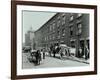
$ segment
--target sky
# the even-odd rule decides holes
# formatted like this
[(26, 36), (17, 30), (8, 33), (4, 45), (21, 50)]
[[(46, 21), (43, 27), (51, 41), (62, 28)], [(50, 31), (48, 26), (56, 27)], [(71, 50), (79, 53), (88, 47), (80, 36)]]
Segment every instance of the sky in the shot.
[(23, 29), (23, 42), (25, 42), (25, 34), (29, 29), (30, 31), (30, 29), (32, 26), (32, 30), (36, 31), (37, 30), (51, 18), (57, 13), (49, 12), (44, 12), (30, 11), (23, 11), (22, 14), (22, 21), (23, 27), (22, 25)]

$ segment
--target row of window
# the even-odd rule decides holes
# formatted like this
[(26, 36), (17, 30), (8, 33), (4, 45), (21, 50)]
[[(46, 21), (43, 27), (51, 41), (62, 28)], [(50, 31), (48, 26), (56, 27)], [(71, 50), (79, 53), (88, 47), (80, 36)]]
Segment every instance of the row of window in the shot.
[(55, 30), (55, 25), (57, 25), (57, 27), (60, 27), (61, 23), (63, 26), (65, 24), (66, 16), (67, 15), (63, 14), (57, 18), (57, 23), (55, 23), (55, 21), (52, 22), (49, 27), (49, 30), (54, 32)]
[[(81, 35), (82, 31), (82, 23), (78, 23), (77, 26), (76, 36), (77, 35)], [(74, 26), (70, 26), (70, 35), (71, 37), (74, 33)]]
[[(64, 27), (62, 30), (58, 30), (57, 33), (58, 36), (57, 37), (58, 39), (62, 37), (65, 37), (66, 31)], [(77, 27), (76, 35), (80, 35), (82, 32), (82, 25), (83, 24), (79, 23), (78, 22)], [(55, 34), (53, 34), (45, 37), (45, 41), (50, 40), (54, 40), (55, 38)], [(70, 26), (69, 29), (70, 27), (69, 31), (70, 29), (70, 35), (71, 37), (74, 33), (74, 26)], [(62, 34), (62, 35), (61, 36), (61, 34)]]
[[(57, 19), (58, 19), (57, 23), (57, 27), (61, 26), (60, 25), (60, 24), (64, 25), (66, 21), (65, 22), (66, 18), (66, 15), (64, 14), (63, 13), (61, 17), (60, 15)], [(58, 39), (65, 36), (65, 31), (66, 33), (65, 29), (62, 29), (62, 31), (60, 30), (57, 31), (58, 36), (57, 37)], [(76, 35), (77, 35), (81, 34), (82, 30), (82, 24), (78, 22), (77, 23), (77, 31)], [(49, 27), (51, 28), (49, 28), (51, 33), (51, 31), (54, 32), (55, 32), (55, 26), (56, 24), (54, 20), (50, 25)], [(46, 40), (44, 41), (51, 40), (55, 39), (55, 35), (50, 35), (46, 37), (45, 38), (44, 40)], [(70, 25), (69, 29), (70, 27), (69, 31), (70, 29), (70, 36), (72, 36), (74, 31), (73, 27), (74, 29), (73, 23), (72, 25)], [(73, 20), (74, 19), (73, 12), (70, 17), (70, 20)], [(82, 16), (82, 14), (80, 12), (77, 16), (77, 18)], [(60, 18), (62, 18), (62, 24), (60, 19)], [(61, 34), (63, 35), (60, 35)]]
[[(65, 29), (62, 29), (62, 33), (59, 29), (57, 32), (57, 36), (54, 34), (50, 34), (49, 36), (45, 36), (44, 39), (46, 41), (50, 40), (54, 40), (56, 38), (60, 39), (62, 36), (62, 38), (65, 37), (65, 31), (66, 33)], [(61, 34), (62, 34), (62, 35), (61, 36)]]
[[(57, 27), (60, 27), (61, 24), (63, 26), (66, 22), (66, 14), (63, 14), (57, 18)], [(56, 24), (54, 20), (50, 25), (49, 28), (50, 31), (54, 32), (55, 30), (55, 26)], [(70, 17), (70, 21), (74, 20), (74, 17), (73, 12)], [(77, 13), (77, 18), (82, 16), (82, 14), (80, 12), (78, 15)], [(77, 23), (79, 23), (78, 21)], [(62, 19), (61, 20), (61, 18), (62, 18)]]
[(44, 39), (46, 41), (50, 40), (54, 40), (55, 39), (55, 35), (53, 34), (54, 35), (45, 36)]
[[(70, 21), (73, 21), (74, 19), (74, 17), (73, 12), (70, 17)], [(76, 18), (78, 18), (82, 16), (82, 14), (80, 13), (78, 13)]]
[[(76, 24), (77, 22), (77, 28), (76, 35), (80, 35), (82, 32), (82, 24), (80, 19), (77, 19)], [(73, 30), (74, 26), (71, 22), (70, 24), (70, 35), (72, 36), (74, 32), (74, 28)], [(70, 18), (70, 21), (74, 20), (74, 18), (73, 13)], [(77, 13), (77, 18), (81, 17), (82, 15), (80, 12), (78, 15)]]

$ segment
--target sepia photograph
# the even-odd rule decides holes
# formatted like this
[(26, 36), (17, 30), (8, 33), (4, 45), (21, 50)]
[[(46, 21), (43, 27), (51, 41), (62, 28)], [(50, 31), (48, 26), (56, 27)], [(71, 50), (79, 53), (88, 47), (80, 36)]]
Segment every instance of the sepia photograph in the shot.
[(23, 50), (22, 57), (22, 67), (23, 69), (32, 68), (42, 68), (61, 67), (71, 67), (84, 66), (88, 66), (90, 62), (90, 58), (89, 60), (90, 54), (90, 49), (89, 40), (90, 42), (89, 35), (89, 26), (90, 28), (89, 21), (89, 14), (77, 13), (64, 13), (56, 12), (58, 13), (52, 12), (45, 12), (27, 11), (22, 11), (23, 23), (22, 29), (23, 33), (23, 37), (22, 50)]
[(12, 22), (11, 31), (11, 41), (12, 39), (11, 45), (12, 49), (11, 50), (11, 71), (12, 79), (22, 79), (37, 78), (54, 77), (65, 76), (86, 75), (97, 74), (97, 6), (93, 5), (86, 5), (70, 4), (52, 3), (34, 2), (16, 1), (12, 1), (12, 18), (11, 24)]

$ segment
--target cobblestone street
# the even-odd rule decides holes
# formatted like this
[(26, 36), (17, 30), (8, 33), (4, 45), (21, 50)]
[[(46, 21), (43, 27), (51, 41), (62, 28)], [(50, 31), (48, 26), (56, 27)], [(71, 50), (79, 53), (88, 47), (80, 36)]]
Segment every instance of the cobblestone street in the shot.
[(58, 59), (60, 58), (56, 56), (55, 58), (53, 57), (49, 57), (51, 56), (46, 55), (46, 57), (44, 60), (43, 58), (40, 64), (40, 65), (35, 66), (34, 63), (30, 63), (28, 59), (27, 60), (28, 53), (23, 53), (23, 69), (27, 69), (38, 68), (46, 68), (59, 67), (71, 67), (82, 66), (86, 66), (90, 65), (82, 62), (81, 62), (74, 60), (76, 61), (66, 58), (68, 57), (63, 57), (63, 59)]

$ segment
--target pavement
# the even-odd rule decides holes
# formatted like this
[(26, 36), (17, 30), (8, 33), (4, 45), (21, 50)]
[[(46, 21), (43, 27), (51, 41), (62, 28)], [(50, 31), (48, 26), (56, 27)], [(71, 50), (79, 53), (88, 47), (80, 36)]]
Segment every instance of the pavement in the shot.
[[(83, 63), (90, 64), (90, 59), (87, 59), (87, 60), (84, 58), (78, 58), (72, 55), (70, 56), (65, 56), (66, 58), (70, 60), (79, 62)], [(48, 54), (48, 53), (47, 52), (47, 54)], [(57, 54), (56, 55), (57, 57)], [(59, 56), (59, 55), (58, 54), (58, 56)]]
[(75, 61), (84, 63), (89, 64), (90, 64), (90, 60), (89, 59), (87, 60), (83, 58), (78, 58), (74, 56), (68, 56), (67, 59)]

